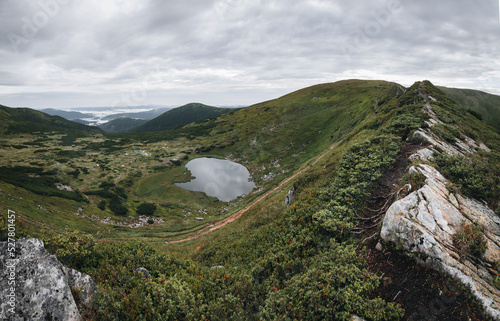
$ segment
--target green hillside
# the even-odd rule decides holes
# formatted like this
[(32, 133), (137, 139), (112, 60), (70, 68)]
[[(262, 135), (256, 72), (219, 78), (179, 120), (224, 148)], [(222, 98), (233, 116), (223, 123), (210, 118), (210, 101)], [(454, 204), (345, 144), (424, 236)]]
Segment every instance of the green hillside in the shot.
[(105, 123), (98, 126), (100, 128), (105, 132), (110, 133), (122, 133), (126, 132), (131, 129), (139, 126), (142, 125), (147, 122), (146, 120), (129, 118), (125, 117), (121, 117), (110, 121)]
[(451, 88), (443, 87), (437, 87), (440, 89), (465, 109), (470, 111), (487, 123), (497, 129), (500, 129), (500, 96), (495, 95), (476, 90)]
[(186, 105), (170, 110), (151, 120), (142, 125), (136, 127), (129, 130), (129, 132), (147, 132), (168, 130), (181, 127), (187, 124), (194, 122), (217, 117), (220, 115), (233, 111), (233, 109), (221, 108), (213, 107), (198, 103), (191, 103)]
[[(5, 220), (7, 209), (17, 212), (16, 237), (28, 235), (42, 238), (49, 250), (65, 264), (92, 276), (100, 289), (92, 306), (80, 305), (85, 320), (350, 320), (354, 314), (367, 320), (412, 320), (428, 303), (451, 297), (443, 311), (442, 320), (490, 320), (467, 288), (435, 271), (420, 266), (397, 250), (384, 243), (384, 251), (375, 251), (375, 236), (381, 221), (367, 223), (377, 208), (387, 205), (389, 194), (409, 184), (416, 187), (420, 183), (404, 176), (408, 153), (422, 147), (423, 142), (410, 139), (412, 133), (426, 123), (421, 109), (427, 102), (444, 123), (437, 127), (444, 138), (451, 140), (465, 134), (492, 149), (491, 153), (481, 152), (474, 159), (474, 166), (460, 159), (442, 157), (439, 161), (444, 173), (457, 178), (452, 187), (454, 191), (478, 196), (499, 209), (500, 134), (426, 80), (407, 88), (393, 82), (346, 80), (306, 88), (275, 99), (168, 130), (125, 134), (97, 134), (75, 139), (69, 148), (59, 146), (60, 135), (49, 133), (20, 134), (12, 132), (1, 139), (0, 156), (0, 220)], [(177, 187), (172, 183), (191, 180), (191, 176), (184, 166), (190, 160), (199, 157), (228, 158), (247, 167), (257, 185), (253, 192), (228, 203)], [(143, 226), (128, 227), (139, 220), (139, 212), (146, 207), (153, 212)], [(287, 206), (283, 200), (293, 185), (295, 190), (294, 202)], [(54, 191), (57, 184), (70, 185), (76, 192)], [(145, 267), (152, 274), (148, 280), (135, 270)], [(7, 237), (6, 225), (1, 222), (0, 239)], [(194, 111), (197, 105), (183, 109)]]
[(0, 132), (7, 133), (28, 133), (41, 132), (58, 131), (65, 132), (70, 131), (101, 132), (98, 128), (85, 125), (67, 120), (59, 116), (52, 116), (40, 111), (28, 108), (12, 108), (0, 105)]

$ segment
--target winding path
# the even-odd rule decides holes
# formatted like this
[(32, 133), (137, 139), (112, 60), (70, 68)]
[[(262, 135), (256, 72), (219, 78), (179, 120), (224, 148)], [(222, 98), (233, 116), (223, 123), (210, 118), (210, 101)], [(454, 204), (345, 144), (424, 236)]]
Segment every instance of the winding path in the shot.
[(258, 199), (247, 205), (242, 209), (236, 212), (222, 220), (210, 225), (199, 233), (184, 239), (171, 241), (167, 241), (164, 243), (172, 244), (185, 242), (197, 239), (217, 230), (234, 221), (242, 216), (246, 212), (254, 206), (262, 201), (270, 195), (275, 192), (283, 186), (313, 166), (329, 153), (340, 143), (338, 141), (322, 154), (312, 163), (308, 165), (293, 175), (289, 177), (283, 181), (277, 186), (260, 197)]

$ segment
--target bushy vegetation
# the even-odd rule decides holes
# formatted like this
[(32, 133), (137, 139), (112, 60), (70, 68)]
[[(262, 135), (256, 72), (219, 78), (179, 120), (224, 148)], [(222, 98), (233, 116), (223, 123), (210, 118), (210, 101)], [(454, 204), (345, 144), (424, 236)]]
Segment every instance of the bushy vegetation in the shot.
[(487, 242), (485, 238), (484, 234), (480, 226), (473, 224), (462, 222), (459, 229), (453, 236), (453, 242), (458, 251), (460, 257), (465, 258), (469, 256), (473, 256), (479, 258), (483, 256), (487, 249)]
[(144, 215), (149, 216), (153, 215), (156, 210), (156, 205), (152, 203), (142, 203), (137, 207), (136, 212), (140, 215)]
[(449, 143), (455, 143), (457, 138), (462, 139), (463, 137), (459, 130), (452, 126), (447, 124), (437, 124), (432, 127), (432, 131), (437, 134), (440, 138), (448, 142)]
[(394, 160), (399, 151), (399, 138), (387, 136), (380, 136), (354, 145), (344, 156), (339, 163), (337, 171), (337, 177), (327, 189), (323, 192), (323, 199), (328, 205), (313, 217), (319, 223), (321, 227), (332, 232), (341, 232), (352, 227), (356, 209), (361, 205), (365, 203), (367, 198), (370, 194), (375, 183), (380, 180), (384, 171)]
[(56, 172), (46, 172), (43, 168), (22, 166), (16, 166), (12, 167), (0, 167), (0, 180), (13, 185), (20, 187), (37, 194), (45, 196), (55, 196), (80, 202), (86, 202), (86, 199), (78, 192), (73, 192), (57, 189), (56, 184), (61, 183), (61, 181), (55, 177)]
[(409, 135), (411, 133), (420, 127), (423, 120), (421, 113), (416, 113), (410, 109), (399, 114), (395, 116), (392, 120), (390, 124), (385, 130), (387, 132), (402, 137), (402, 139), (406, 139)]
[[(100, 189), (86, 192), (87, 195), (95, 195), (107, 199), (109, 202), (108, 206), (111, 211), (116, 215), (121, 216), (126, 216), (129, 211), (127, 207), (123, 205), (123, 201), (129, 198), (122, 187), (117, 187), (114, 183), (105, 181), (100, 183)], [(99, 201), (98, 207), (102, 210), (104, 210), (106, 206), (106, 201)]]
[(500, 170), (496, 164), (495, 159), (488, 155), (488, 157), (476, 154), (468, 157), (458, 156), (451, 156), (440, 153), (435, 159), (441, 173), (451, 180), (458, 189), (467, 196), (478, 199), (482, 199), (488, 201), (494, 209), (499, 204), (500, 198)]

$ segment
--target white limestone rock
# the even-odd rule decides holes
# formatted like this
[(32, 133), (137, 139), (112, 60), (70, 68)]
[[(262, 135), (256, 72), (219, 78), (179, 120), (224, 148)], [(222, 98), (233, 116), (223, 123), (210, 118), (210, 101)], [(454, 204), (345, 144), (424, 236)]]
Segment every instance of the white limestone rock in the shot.
[[(451, 193), (446, 187), (449, 183), (436, 169), (428, 165), (420, 164), (409, 169), (411, 173), (419, 172), (426, 177), (426, 184), (420, 189), (397, 201), (388, 209), (382, 225), (381, 236), (384, 240), (396, 243), (404, 247), (409, 253), (420, 253), (426, 257), (425, 264), (442, 270), (462, 281), (465, 285), (470, 285), (475, 296), (483, 302), (488, 313), (495, 318), (500, 319), (500, 291), (490, 284), (494, 276), (490, 273), (489, 268), (494, 264), (500, 261), (500, 218), (490, 209), (485, 205), (475, 200)], [(488, 250), (482, 259), (483, 263), (471, 262), (466, 259), (460, 259), (457, 251), (454, 246), (452, 237), (456, 233), (462, 222), (475, 223), (484, 227)]]

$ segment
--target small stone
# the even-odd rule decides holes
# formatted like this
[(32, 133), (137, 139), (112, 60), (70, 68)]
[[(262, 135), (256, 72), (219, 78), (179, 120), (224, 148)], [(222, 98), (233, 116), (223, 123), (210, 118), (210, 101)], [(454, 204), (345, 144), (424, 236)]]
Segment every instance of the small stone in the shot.
[(383, 247), (381, 243), (379, 242), (378, 242), (375, 247), (376, 250), (381, 251), (383, 250)]
[(449, 195), (449, 199), (450, 203), (458, 209), (460, 209), (459, 204), (456, 198), (453, 193), (450, 193)]
[(142, 274), (144, 278), (148, 279), (150, 278), (150, 274), (148, 270), (143, 267), (138, 267), (140, 268), (134, 269), (134, 270)]

